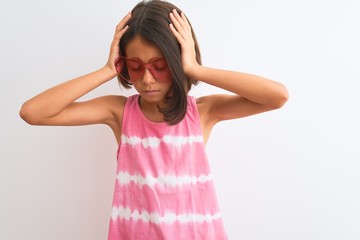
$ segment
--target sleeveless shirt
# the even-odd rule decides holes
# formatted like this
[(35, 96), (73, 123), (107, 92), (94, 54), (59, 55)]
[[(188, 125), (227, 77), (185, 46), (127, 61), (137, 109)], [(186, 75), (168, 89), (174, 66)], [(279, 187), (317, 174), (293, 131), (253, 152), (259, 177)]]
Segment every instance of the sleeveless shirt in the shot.
[(219, 209), (201, 130), (199, 115), (195, 97), (188, 96), (187, 112), (184, 118), (180, 123), (170, 126), (166, 122), (156, 123), (149, 120), (143, 115), (139, 105), (139, 94), (128, 97), (124, 108), (122, 124), (122, 133), (117, 155), (117, 172), (113, 199), (112, 214), (109, 227), (108, 240), (223, 240), (227, 239)]

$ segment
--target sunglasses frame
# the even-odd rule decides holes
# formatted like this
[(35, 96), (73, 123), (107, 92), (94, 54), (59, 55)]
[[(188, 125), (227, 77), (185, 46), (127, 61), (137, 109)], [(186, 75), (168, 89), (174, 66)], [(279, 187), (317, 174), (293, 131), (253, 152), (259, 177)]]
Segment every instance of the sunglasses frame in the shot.
[[(145, 73), (145, 70), (148, 69), (153, 78), (159, 82), (170, 82), (171, 80), (171, 76), (166, 59), (163, 57), (156, 57), (152, 58), (146, 63), (144, 63), (141, 59), (137, 58), (128, 58), (124, 56), (120, 56), (120, 57), (116, 59), (115, 63), (116, 69), (119, 75), (122, 79), (130, 84), (142, 79)], [(132, 62), (131, 61), (138, 63), (140, 67), (137, 71), (142, 71), (139, 73), (135, 73), (131, 74), (130, 72), (133, 71), (128, 68), (128, 62)], [(165, 61), (165, 65), (164, 69), (157, 70), (157, 67), (153, 63), (158, 61)], [(136, 80), (132, 80), (131, 75), (135, 76), (133, 75), (136, 74), (140, 76), (135, 79)], [(164, 79), (160, 79), (158, 75), (165, 75)]]

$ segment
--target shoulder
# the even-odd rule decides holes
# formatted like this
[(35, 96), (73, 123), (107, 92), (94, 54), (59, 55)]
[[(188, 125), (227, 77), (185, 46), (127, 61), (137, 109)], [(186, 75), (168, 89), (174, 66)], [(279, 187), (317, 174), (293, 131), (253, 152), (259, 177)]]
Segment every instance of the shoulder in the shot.
[(206, 123), (211, 125), (216, 123), (215, 122), (210, 113), (213, 105), (216, 100), (216, 95), (206, 95), (208, 96), (204, 96), (196, 98), (196, 103), (200, 118), (203, 123)]

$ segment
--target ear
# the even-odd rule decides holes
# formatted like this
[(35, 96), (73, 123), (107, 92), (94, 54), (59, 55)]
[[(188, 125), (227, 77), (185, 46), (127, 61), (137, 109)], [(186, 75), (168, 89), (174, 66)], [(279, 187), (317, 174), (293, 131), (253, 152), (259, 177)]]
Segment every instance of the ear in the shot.
[(118, 74), (120, 74), (122, 70), (124, 63), (124, 62), (123, 58), (119, 57), (115, 60), (115, 67)]

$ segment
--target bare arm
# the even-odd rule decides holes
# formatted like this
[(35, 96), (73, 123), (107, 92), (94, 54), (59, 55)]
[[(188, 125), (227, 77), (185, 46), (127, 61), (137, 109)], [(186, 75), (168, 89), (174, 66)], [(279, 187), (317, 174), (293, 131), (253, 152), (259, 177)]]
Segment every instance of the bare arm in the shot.
[(288, 98), (288, 93), (286, 88), (283, 84), (258, 76), (250, 74), (223, 70), (213, 69), (200, 66), (197, 68), (193, 68), (191, 74), (193, 78), (234, 93), (235, 95), (227, 95), (223, 94), (215, 95), (203, 98), (203, 101), (207, 101), (209, 105), (209, 112), (213, 117), (215, 122), (230, 119), (239, 118), (275, 109), (282, 107), (286, 102)]
[(82, 125), (98, 123), (109, 123), (113, 117), (112, 107), (116, 101), (117, 97), (111, 96), (98, 98), (85, 102), (74, 102), (82, 96), (115, 77), (117, 73), (115, 66), (115, 61), (119, 54), (118, 44), (122, 36), (127, 29), (126, 23), (131, 16), (128, 14), (121, 20), (116, 29), (110, 52), (108, 61), (105, 66), (98, 70), (83, 76), (71, 80), (49, 89), (30, 99), (24, 103), (20, 111), (20, 116), (28, 123), (36, 125)]
[(83, 109), (86, 115), (86, 112), (82, 103), (75, 103), (76, 100), (97, 87), (113, 78), (112, 74), (105, 67), (94, 72), (63, 83), (57, 86), (51, 88), (30, 99), (24, 103), (20, 111), (21, 117), (30, 124), (41, 125), (78, 125), (81, 123), (76, 121), (66, 121), (67, 117), (71, 117), (71, 115), (77, 115), (77, 111), (82, 111)]

